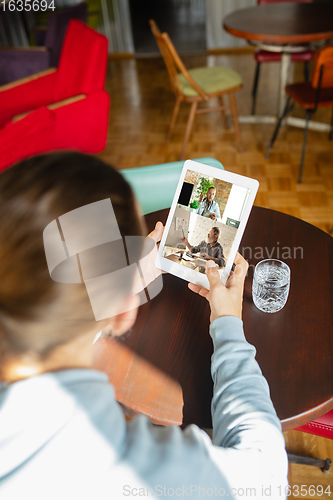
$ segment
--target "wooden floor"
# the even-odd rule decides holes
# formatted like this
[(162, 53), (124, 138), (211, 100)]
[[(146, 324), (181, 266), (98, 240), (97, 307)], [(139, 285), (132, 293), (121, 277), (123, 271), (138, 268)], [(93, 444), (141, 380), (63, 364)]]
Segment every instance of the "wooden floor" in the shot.
[[(227, 170), (259, 179), (260, 186), (255, 205), (272, 208), (293, 215), (319, 227), (325, 231), (330, 231), (333, 227), (333, 145), (325, 133), (309, 131), (304, 169), (303, 184), (297, 185), (297, 177), (304, 130), (288, 127), (282, 128), (268, 161), (263, 153), (273, 130), (273, 125), (242, 125), (241, 129), (245, 148), (244, 154), (237, 151), (233, 128), (225, 131), (220, 113), (216, 112), (197, 116), (186, 154), (187, 159), (209, 156), (219, 159)], [(107, 88), (111, 96), (110, 125), (106, 150), (99, 155), (117, 168), (128, 168), (178, 160), (189, 110), (189, 105), (182, 105), (172, 140), (168, 143), (165, 138), (172, 112), (174, 101), (164, 63), (159, 57), (134, 59), (110, 60), (109, 65)], [(236, 94), (239, 114), (249, 114), (251, 103), (251, 88), (254, 69), (254, 62), (251, 54), (217, 56), (188, 56), (183, 59), (188, 67), (211, 65), (229, 65), (242, 75), (245, 87)], [(277, 98), (279, 66), (276, 62), (263, 65), (260, 83), (257, 110), (259, 114), (275, 114)], [(319, 110), (316, 118), (330, 123), (330, 110)], [(298, 65), (294, 79), (302, 79), (302, 66)], [(294, 116), (304, 116), (302, 109), (295, 109)]]
[[(291, 492), (289, 499), (296, 499), (302, 498), (309, 499), (323, 499), (327, 500), (333, 497), (333, 470), (325, 474), (318, 468), (310, 466), (294, 464), (289, 464), (289, 481)], [(286, 448), (288, 452), (293, 454), (323, 459), (330, 458), (333, 464), (333, 440), (326, 439), (309, 434), (296, 431), (289, 431), (284, 433), (286, 444)], [(321, 485), (324, 491), (329, 488), (325, 494), (320, 495)], [(301, 485), (304, 485), (303, 492), (307, 494), (301, 495)], [(310, 487), (314, 486), (314, 489)], [(330, 490), (330, 496), (328, 493)]]
[[(303, 136), (303, 130), (290, 127), (282, 128), (269, 159), (265, 159), (263, 152), (272, 133), (273, 125), (240, 125), (245, 147), (244, 153), (238, 153), (233, 128), (225, 131), (219, 112), (197, 116), (187, 151), (186, 158), (213, 157), (221, 161), (227, 170), (256, 178), (261, 183), (255, 205), (274, 209), (300, 218), (328, 232), (333, 229), (333, 144), (324, 133), (309, 131), (302, 185), (296, 184)], [(168, 143), (165, 138), (174, 105), (174, 97), (171, 92), (167, 73), (162, 59), (157, 58), (110, 60), (108, 69), (107, 88), (111, 96), (110, 122), (106, 149), (99, 156), (119, 169), (129, 168), (178, 160), (184, 133), (189, 107), (183, 103), (172, 140)], [(188, 68), (209, 65), (226, 65), (235, 69), (243, 76), (244, 88), (236, 94), (239, 114), (249, 114), (251, 106), (251, 88), (254, 69), (254, 63), (252, 54), (213, 56), (185, 56), (184, 61)], [(301, 492), (297, 493), (297, 486), (307, 485), (305, 498), (330, 498), (329, 494), (315, 494), (307, 487), (315, 485), (331, 486), (331, 494), (333, 499), (333, 472), (325, 476), (321, 471), (309, 466), (291, 465), (289, 478), (293, 494), (288, 498), (301, 498)], [(285, 433), (287, 449), (291, 453), (333, 460), (333, 441), (294, 431)], [(257, 112), (261, 114), (274, 114), (276, 110), (278, 84), (279, 64), (274, 63), (263, 65), (259, 89)], [(330, 123), (330, 110), (319, 110), (315, 119)], [(302, 80), (302, 66), (295, 66), (293, 80)], [(295, 109), (293, 115), (303, 117), (302, 109)]]

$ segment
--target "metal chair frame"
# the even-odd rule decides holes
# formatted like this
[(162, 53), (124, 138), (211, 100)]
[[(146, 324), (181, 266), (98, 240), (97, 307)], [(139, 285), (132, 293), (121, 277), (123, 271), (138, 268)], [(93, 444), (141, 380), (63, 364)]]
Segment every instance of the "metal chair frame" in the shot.
[[(305, 151), (307, 139), (309, 122), (312, 116), (316, 111), (320, 102), (320, 98), (321, 90), (328, 85), (323, 84), (325, 65), (325, 63), (321, 64), (318, 69), (318, 64), (317, 62), (312, 79), (312, 87), (316, 89), (316, 93), (313, 106), (309, 107), (303, 106), (306, 112), (306, 118), (301, 157), (298, 179), (298, 183), (302, 182), (303, 169), (305, 156)], [(293, 107), (291, 103), (292, 96), (288, 95), (284, 109), (278, 120), (272, 136), (267, 145), (265, 158), (269, 158), (270, 150), (273, 146), (277, 137), (282, 122)], [(333, 106), (332, 109), (331, 125), (329, 135), (329, 140), (332, 140), (333, 134)], [(331, 51), (332, 47), (326, 47), (326, 49), (322, 49), (319, 53), (318, 59), (322, 52), (329, 48)], [(288, 92), (288, 85), (286, 89)]]

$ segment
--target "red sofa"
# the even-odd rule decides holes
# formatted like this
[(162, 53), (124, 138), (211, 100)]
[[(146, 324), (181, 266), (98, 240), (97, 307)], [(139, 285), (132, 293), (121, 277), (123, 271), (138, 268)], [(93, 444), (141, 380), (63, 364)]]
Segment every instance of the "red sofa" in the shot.
[(104, 149), (106, 142), (110, 99), (108, 94), (104, 89), (107, 68), (108, 42), (106, 38), (79, 21), (71, 20), (68, 26), (59, 62), (58, 69), (51, 69), (0, 87), (0, 171), (19, 160), (38, 153), (61, 149), (75, 149), (88, 153), (96, 153)]

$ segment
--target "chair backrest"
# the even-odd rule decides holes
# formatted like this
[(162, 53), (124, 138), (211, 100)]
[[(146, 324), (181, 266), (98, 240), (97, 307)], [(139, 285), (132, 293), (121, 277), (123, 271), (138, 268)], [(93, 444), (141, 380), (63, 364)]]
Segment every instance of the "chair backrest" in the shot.
[(302, 3), (313, 3), (313, 0), (257, 0), (257, 4), (260, 5), (272, 3), (285, 2)]
[[(131, 186), (140, 205), (144, 215), (155, 211), (167, 208), (171, 206), (178, 182), (184, 163), (184, 161), (177, 161), (168, 163), (127, 169), (120, 171)], [(217, 159), (207, 157), (194, 160), (217, 168), (225, 169)]]
[(45, 46), (51, 49), (50, 65), (55, 68), (58, 64), (62, 46), (69, 22), (72, 19), (76, 19), (86, 23), (87, 19), (87, 2), (82, 2), (82, 3), (66, 8), (54, 11), (50, 16), (49, 19), (47, 32), (45, 40)]
[(313, 88), (317, 88), (319, 84), (320, 78), (321, 68), (323, 65), (323, 71), (320, 85), (322, 88), (333, 87), (333, 46), (328, 46), (323, 48), (317, 53), (313, 75), (311, 83)]
[(108, 42), (107, 38), (79, 21), (72, 19), (69, 23), (62, 49), (57, 73), (54, 94), (54, 100), (59, 101), (80, 94), (87, 94), (93, 91), (103, 89), (105, 84), (108, 56)]
[(208, 98), (204, 92), (193, 79), (188, 72), (167, 33), (161, 33), (155, 21), (151, 19), (149, 22), (151, 29), (159, 48), (167, 68), (172, 89), (176, 96), (179, 97), (182, 95), (181, 91), (181, 87), (178, 76), (178, 72), (182, 73), (188, 82), (199, 94), (204, 99)]

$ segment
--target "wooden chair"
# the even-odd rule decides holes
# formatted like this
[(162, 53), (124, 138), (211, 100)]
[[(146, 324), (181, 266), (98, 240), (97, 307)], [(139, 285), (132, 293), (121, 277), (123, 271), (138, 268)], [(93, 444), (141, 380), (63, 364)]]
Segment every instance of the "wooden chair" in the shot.
[[(234, 92), (242, 88), (242, 80), (240, 75), (232, 69), (225, 67), (212, 67), (196, 68), (188, 71), (179, 56), (167, 33), (162, 34), (154, 20), (149, 20), (151, 29), (162, 55), (168, 71), (172, 90), (176, 97), (176, 101), (167, 137), (168, 141), (171, 138), (177, 118), (181, 102), (191, 103), (191, 107), (188, 119), (180, 157), (180, 160), (184, 159), (186, 147), (189, 139), (194, 120), (196, 114), (204, 113), (214, 111), (221, 111), (223, 120), (227, 128), (227, 123), (225, 113), (225, 109), (230, 109), (233, 117), (237, 141), (240, 151), (243, 151), (243, 145), (239, 126)], [(220, 106), (216, 107), (198, 109), (198, 104), (209, 100), (214, 97), (218, 97)], [(224, 105), (223, 97), (226, 93), (229, 97), (230, 105)]]
[[(290, 101), (293, 100), (306, 110), (306, 123), (305, 127), (302, 151), (299, 173), (298, 182), (301, 183), (309, 120), (318, 107), (333, 107), (333, 46), (327, 46), (319, 51), (317, 57), (311, 82), (305, 82), (295, 83), (287, 85), (285, 89), (288, 96), (284, 110), (278, 121), (272, 137), (267, 145), (266, 156), (268, 158), (270, 148), (272, 148), (283, 120), (287, 114), (292, 108)], [(333, 114), (332, 112), (331, 127), (328, 139), (332, 140), (333, 128)]]
[[(257, 49), (254, 54), (254, 57), (256, 61), (256, 68), (253, 85), (252, 92), (252, 115), (256, 114), (255, 113), (256, 103), (258, 83), (259, 79), (261, 64), (271, 62), (281, 62), (281, 53), (277, 52), (271, 52), (268, 50)], [(309, 82), (309, 61), (311, 61), (313, 57), (313, 52), (310, 48), (300, 52), (293, 53), (291, 56), (291, 62), (304, 62), (304, 80)], [(262, 5), (270, 3), (275, 3), (279, 2), (284, 1), (299, 3), (312, 3), (314, 0), (257, 0), (257, 5)]]

